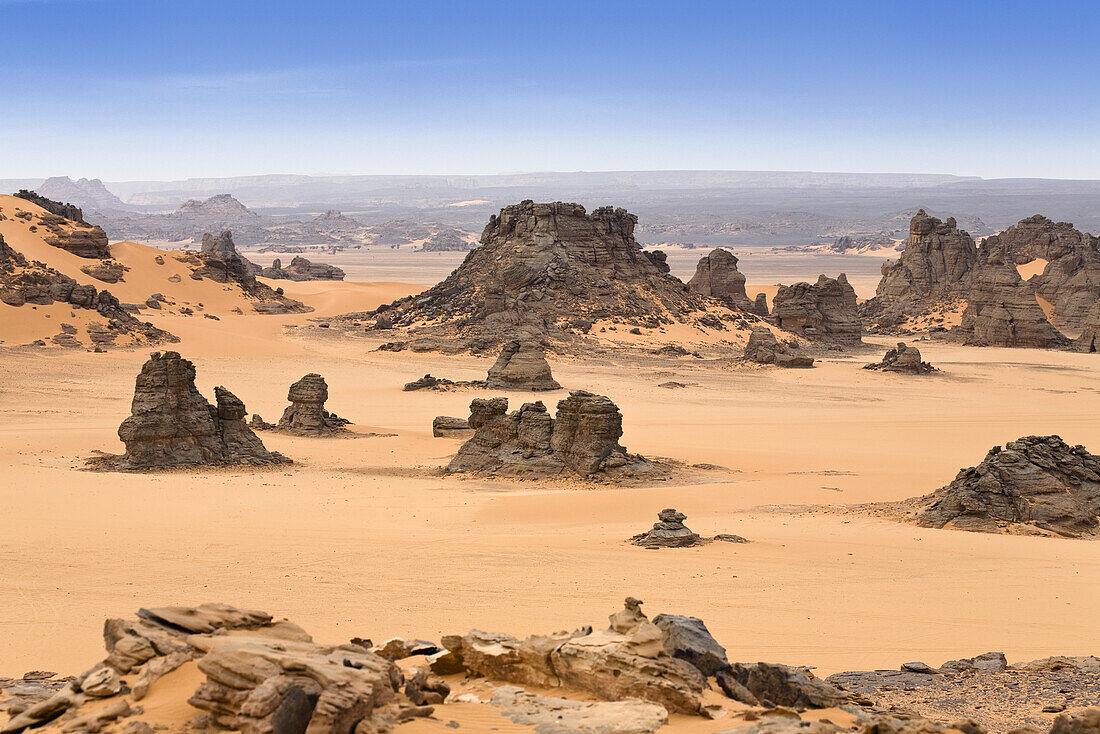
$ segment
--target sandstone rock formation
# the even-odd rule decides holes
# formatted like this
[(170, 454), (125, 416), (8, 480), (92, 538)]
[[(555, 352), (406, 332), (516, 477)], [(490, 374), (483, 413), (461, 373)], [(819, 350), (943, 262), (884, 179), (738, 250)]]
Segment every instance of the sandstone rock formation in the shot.
[(152, 344), (178, 342), (178, 338), (146, 322), (139, 321), (107, 290), (100, 291), (91, 285), (80, 284), (75, 280), (40, 262), (27, 260), (23, 255), (11, 248), (0, 235), (0, 302), (9, 306), (46, 305), (57, 302), (70, 304), (74, 308), (93, 310), (106, 319), (105, 323), (88, 324), (88, 332), (94, 347), (102, 349), (113, 344), (121, 338), (135, 344)]
[(445, 378), (439, 378), (435, 377), (430, 374), (426, 374), (414, 381), (407, 383), (403, 386), (403, 391), (432, 390), (444, 390), (459, 385), (475, 384), (473, 383), (456, 382)]
[(175, 352), (153, 353), (137, 377), (130, 416), (123, 421), (117, 433), (127, 448), (124, 455), (91, 460), (93, 466), (126, 470), (241, 464), (256, 466), (289, 463), (289, 459), (276, 452), (269, 452), (244, 422), (245, 408), (241, 401), (224, 388), (215, 388), (217, 406), (213, 406), (195, 389), (195, 366)]
[(922, 361), (921, 354), (917, 348), (908, 346), (904, 342), (899, 342), (896, 347), (888, 350), (881, 362), (864, 365), (864, 369), (911, 374), (928, 374), (939, 370), (928, 363)]
[(791, 368), (811, 368), (815, 365), (813, 357), (802, 355), (794, 354), (787, 345), (780, 343), (772, 331), (764, 325), (754, 326), (743, 354), (743, 359), (761, 364), (773, 364), (780, 367)]
[(526, 403), (517, 411), (508, 414), (507, 398), (474, 399), (468, 424), (476, 432), (459, 450), (448, 466), (448, 472), (524, 478), (539, 478), (561, 476), (623, 478), (660, 473), (659, 468), (640, 456), (630, 454), (617, 442), (622, 434), (622, 415), (610, 399), (584, 391), (572, 391), (569, 396), (558, 403), (556, 419), (552, 419), (543, 402)]
[(770, 316), (770, 312), (767, 300), (767, 297), (765, 293), (758, 293), (756, 296), (751, 309), (751, 312), (759, 316), (766, 318)]
[(504, 344), (499, 357), (493, 366), (489, 369), (485, 385), (491, 389), (542, 391), (561, 389), (561, 385), (553, 379), (550, 368), (540, 347), (534, 342), (514, 340)]
[(70, 203), (64, 203), (50, 199), (31, 190), (19, 189), (13, 196), (30, 202), (57, 216), (82, 224), (87, 224), (83, 217), (83, 211), (78, 207)]
[(80, 257), (95, 259), (109, 258), (110, 254), (107, 236), (100, 227), (91, 225), (84, 220), (81, 209), (71, 204), (64, 204), (39, 195), (32, 191), (21, 190), (14, 195), (46, 210), (47, 214), (39, 216), (34, 227), (42, 226), (49, 232), (43, 237), (46, 243), (70, 252)]
[(992, 449), (978, 466), (961, 470), (952, 483), (934, 493), (919, 516), (919, 523), (927, 527), (946, 527), (982, 532), (1042, 532), (1069, 537), (1077, 537), (1097, 534), (1100, 521), (1100, 457), (1091, 454), (1082, 446), (1069, 447), (1059, 436), (1028, 436)]
[(516, 724), (533, 725), (539, 734), (572, 734), (578, 732), (603, 732), (621, 734), (645, 734), (654, 732), (668, 722), (668, 713), (664, 707), (657, 704), (636, 700), (605, 702), (585, 702), (530, 693), (517, 686), (501, 686), (494, 691), (490, 704), (501, 708), (501, 713)]
[(612, 627), (607, 630), (580, 629), (575, 632), (530, 637), (522, 641), (508, 635), (472, 631), (464, 636), (446, 636), (443, 641), (444, 647), (459, 660), (463, 669), (473, 674), (516, 684), (584, 691), (604, 701), (639, 699), (663, 706), (670, 713), (701, 714), (701, 695), (706, 685), (704, 675), (689, 663), (669, 655), (665, 649), (663, 631), (644, 616), (637, 600), (628, 598), (626, 609), (611, 616)]
[(306, 435), (332, 435), (345, 431), (345, 426), (351, 422), (325, 410), (324, 405), (328, 398), (327, 384), (321, 374), (309, 373), (290, 386), (287, 398), (291, 403), (285, 410), (277, 425), (280, 430)]
[(200, 253), (192, 257), (193, 277), (206, 278), (221, 283), (236, 283), (253, 301), (253, 309), (261, 313), (300, 313), (312, 310), (300, 302), (282, 295), (281, 288), (277, 291), (255, 279), (261, 269), (238, 253), (232, 238), (232, 231), (226, 230), (218, 236), (204, 234)]
[(750, 311), (754, 310), (754, 303), (748, 299), (745, 289), (746, 277), (737, 270), (738, 259), (729, 250), (718, 248), (699, 260), (695, 274), (688, 283), (688, 288), (701, 295), (715, 298), (734, 308)]
[(271, 266), (263, 269), (259, 274), (266, 278), (298, 281), (327, 280), (343, 280), (346, 274), (341, 268), (325, 263), (314, 263), (301, 256), (294, 256), (287, 268), (283, 268), (280, 258), (274, 258)]
[(1100, 300), (1090, 310), (1083, 323), (1081, 333), (1074, 343), (1076, 351), (1090, 353), (1095, 353), (1100, 351)]
[(468, 438), (473, 434), (473, 430), (470, 425), (468, 419), (446, 416), (437, 416), (433, 421), (433, 437), (445, 437), (450, 438), (455, 437)]
[(673, 322), (689, 322), (715, 302), (689, 291), (684, 284), (666, 272), (668, 267), (656, 254), (643, 252), (633, 237), (636, 217), (622, 209), (600, 208), (588, 213), (579, 204), (526, 202), (506, 207), (490, 219), (481, 236), (480, 244), (447, 279), (416, 297), (408, 297), (368, 313), (346, 314), (344, 323), (371, 323), (384, 313), (391, 327), (410, 329), (435, 349), (486, 351), (518, 338), (569, 343), (600, 319), (640, 326), (655, 327)]
[(855, 292), (842, 272), (835, 280), (821, 274), (816, 284), (801, 282), (793, 285), (780, 287), (773, 299), (772, 315), (780, 327), (795, 332), (812, 340), (847, 345), (860, 343), (862, 329)]
[(93, 265), (82, 266), (80, 271), (100, 281), (112, 284), (124, 280), (124, 273), (129, 269), (121, 264), (112, 260), (100, 261)]
[(876, 297), (865, 303), (862, 311), (883, 326), (895, 325), (907, 316), (911, 316), (926, 310), (929, 304), (957, 297), (966, 290), (965, 283), (968, 274), (979, 258), (974, 241), (966, 231), (958, 229), (954, 217), (948, 218), (945, 222), (930, 216), (922, 209), (911, 219), (908, 238), (897, 262), (887, 261), (882, 268), (882, 278), (876, 290)]
[(984, 252), (982, 261), (972, 269), (967, 280), (967, 306), (958, 329), (967, 344), (985, 346), (1047, 348), (1064, 346), (1069, 342), (1050, 323), (1035, 297), (1034, 289), (1030, 282), (1023, 281), (1014, 265), (1004, 259), (1003, 251), (993, 250)]
[(688, 547), (702, 545), (707, 542), (700, 536), (689, 529), (683, 524), (687, 516), (674, 509), (663, 509), (658, 515), (659, 519), (649, 531), (634, 536), (628, 541), (635, 545), (648, 548), (669, 548)]

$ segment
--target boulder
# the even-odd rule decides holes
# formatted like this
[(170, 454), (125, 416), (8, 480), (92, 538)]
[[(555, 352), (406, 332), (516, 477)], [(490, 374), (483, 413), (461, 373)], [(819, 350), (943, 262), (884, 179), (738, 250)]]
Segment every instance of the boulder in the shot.
[[(729, 670), (720, 671), (717, 675), (717, 683), (731, 698), (755, 705), (759, 702), (765, 705), (782, 706), (797, 709), (836, 707), (852, 703), (852, 695), (827, 682), (816, 678), (809, 669), (760, 662), (751, 664), (733, 663)], [(743, 691), (750, 693), (753, 700), (743, 701)]]
[(301, 256), (294, 256), (288, 267), (284, 269), (279, 258), (274, 259), (271, 266), (263, 269), (260, 273), (261, 277), (299, 281), (330, 280), (344, 280), (345, 272), (338, 267), (325, 263), (314, 263)]
[(896, 347), (888, 350), (881, 362), (864, 365), (864, 369), (877, 370), (907, 374), (927, 374), (938, 371), (934, 366), (922, 361), (921, 354), (917, 348), (908, 346), (904, 342), (899, 342)]
[(475, 433), (459, 450), (448, 466), (448, 473), (472, 472), (484, 475), (532, 478), (564, 475), (585, 478), (597, 476), (618, 478), (657, 472), (657, 468), (642, 457), (629, 454), (617, 443), (622, 434), (622, 417), (614, 403), (607, 398), (584, 391), (572, 391), (568, 397), (558, 403), (556, 420), (552, 419), (543, 402), (526, 403), (517, 411), (509, 413), (507, 398), (476, 399), (472, 402), (469, 424)]
[(934, 493), (918, 517), (919, 524), (928, 527), (946, 527), (982, 532), (1041, 532), (1068, 537), (1090, 536), (1098, 533), (1100, 510), (1100, 457), (1091, 454), (1082, 446), (1069, 447), (1059, 436), (1028, 436), (991, 449), (980, 465), (961, 470), (952, 483)]
[(456, 438), (458, 437), (467, 438), (472, 435), (473, 431), (467, 419), (447, 416), (437, 416), (433, 421), (433, 437), (439, 437)]
[(813, 357), (795, 354), (784, 344), (780, 343), (774, 334), (767, 326), (758, 325), (753, 327), (742, 358), (748, 361), (764, 364), (773, 364), (780, 367), (789, 368), (811, 368), (815, 365)]
[(652, 621), (663, 632), (665, 649), (672, 656), (690, 663), (705, 676), (709, 677), (730, 668), (725, 649), (713, 638), (702, 619), (694, 617), (668, 614), (658, 614)]
[(405, 384), (403, 388), (404, 391), (412, 391), (428, 389), (441, 390), (445, 390), (456, 385), (454, 381), (444, 378), (437, 378), (427, 373), (421, 378)]
[(287, 398), (291, 403), (285, 410), (277, 425), (279, 430), (308, 435), (331, 435), (343, 432), (349, 421), (325, 410), (324, 405), (328, 398), (327, 384), (321, 374), (309, 373), (290, 386)]
[(514, 340), (504, 345), (498, 359), (488, 371), (486, 386), (491, 389), (543, 391), (561, 389), (560, 384), (553, 379), (549, 365), (546, 360), (542, 349), (533, 342)]
[(745, 289), (746, 277), (737, 270), (738, 259), (728, 249), (716, 248), (701, 259), (697, 265), (696, 272), (688, 283), (688, 288), (701, 295), (714, 298), (733, 308), (749, 311), (753, 311), (754, 303), (748, 299)]
[(781, 286), (773, 299), (772, 316), (780, 327), (797, 333), (811, 340), (847, 345), (860, 343), (862, 329), (855, 292), (842, 272), (835, 280), (822, 274), (814, 285), (804, 282), (788, 286)]
[(268, 452), (244, 422), (245, 409), (243, 403), (224, 388), (216, 388), (217, 406), (212, 405), (196, 390), (194, 365), (175, 352), (152, 353), (137, 378), (130, 416), (121, 425), (117, 433), (127, 448), (122, 457), (106, 457), (102, 463), (106, 468), (143, 469), (190, 466), (245, 464), (256, 466), (289, 463), (289, 459), (276, 452)]

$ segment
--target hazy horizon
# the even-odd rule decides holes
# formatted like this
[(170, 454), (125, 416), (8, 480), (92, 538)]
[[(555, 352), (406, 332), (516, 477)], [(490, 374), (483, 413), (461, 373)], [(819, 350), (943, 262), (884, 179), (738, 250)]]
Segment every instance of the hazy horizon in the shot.
[(303, 175), (487, 175), (505, 171), (802, 171), (939, 173), (988, 178), (1096, 179), (1100, 170), (1100, 83), (1095, 74), (1093, 29), (1100, 26), (1100, 6), (1086, 2), (1034, 4), (1017, 2), (821, 3), (564, 3), (538, 9), (494, 1), (472, 4), (319, 2), (307, 6), (212, 2), (146, 3), (129, 0), (0, 0), (6, 42), (0, 49), (7, 80), (0, 92), (7, 112), (0, 121), (0, 178), (67, 176), (117, 181), (233, 177), (272, 171)]

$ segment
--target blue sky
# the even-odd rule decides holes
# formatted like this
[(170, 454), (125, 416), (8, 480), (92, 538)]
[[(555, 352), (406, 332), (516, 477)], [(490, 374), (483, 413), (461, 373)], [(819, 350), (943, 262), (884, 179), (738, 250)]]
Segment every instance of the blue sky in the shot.
[(747, 0), (724, 2), (335, 2), (116, 0), (0, 0), (0, 178), (66, 175), (121, 180), (283, 173), (488, 173), (547, 170), (710, 169), (929, 172), (971, 175), (1100, 178), (1100, 2), (944, 2)]

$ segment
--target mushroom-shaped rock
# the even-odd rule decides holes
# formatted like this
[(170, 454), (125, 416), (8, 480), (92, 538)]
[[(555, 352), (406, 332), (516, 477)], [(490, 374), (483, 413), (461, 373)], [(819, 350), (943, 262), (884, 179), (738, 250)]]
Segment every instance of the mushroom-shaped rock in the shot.
[(315, 373), (309, 373), (290, 386), (287, 398), (291, 403), (285, 410), (278, 423), (278, 429), (310, 435), (328, 435), (342, 431), (349, 422), (325, 410), (324, 405), (328, 398), (328, 387), (323, 377)]

